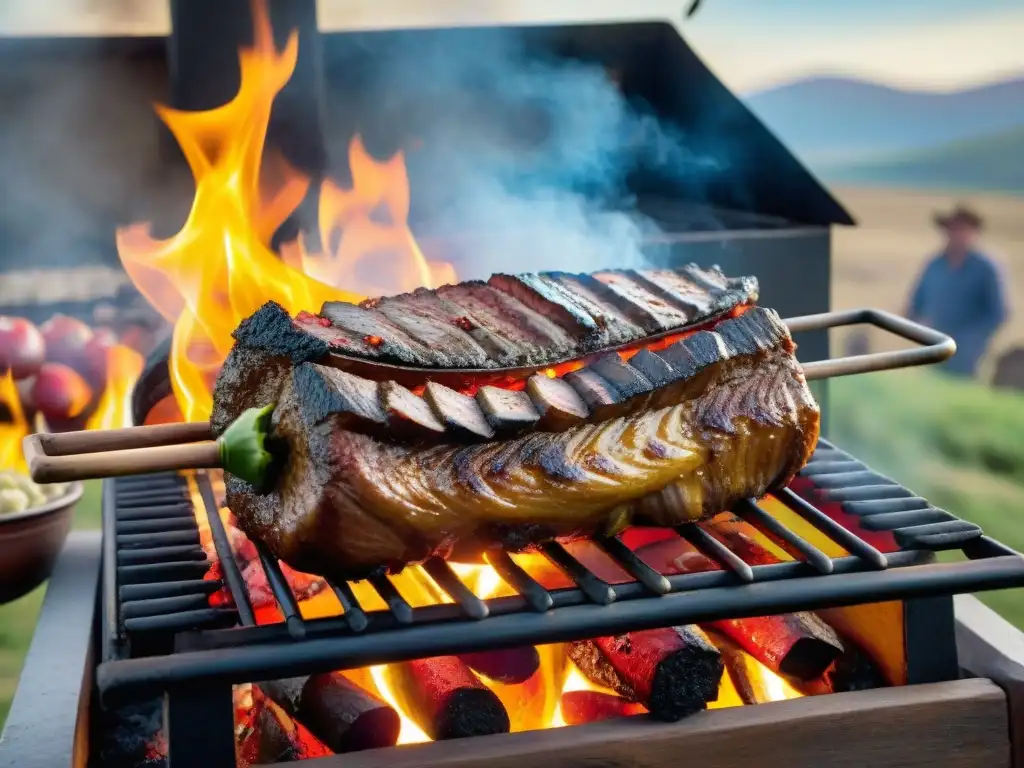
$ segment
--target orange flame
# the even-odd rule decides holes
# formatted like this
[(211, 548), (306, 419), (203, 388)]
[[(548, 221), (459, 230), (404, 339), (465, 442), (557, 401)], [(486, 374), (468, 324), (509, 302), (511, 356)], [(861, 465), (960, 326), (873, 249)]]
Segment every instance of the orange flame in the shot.
[(11, 371), (0, 374), (0, 413), (10, 420), (0, 421), (0, 469), (7, 469), (27, 474), (27, 467), (22, 450), (22, 441), (30, 432), (17, 389)]
[[(190, 214), (179, 233), (163, 241), (152, 238), (149, 223), (138, 223), (117, 231), (117, 249), (126, 271), (140, 292), (174, 327), (170, 365), (174, 393), (185, 420), (208, 420), (212, 407), (212, 382), (232, 344), (231, 334), (241, 320), (272, 299), (292, 313), (318, 310), (325, 301), (359, 302), (366, 294), (404, 290), (454, 279), (450, 265), (428, 264), (408, 227), (409, 191), (404, 159), (400, 153), (384, 163), (375, 161), (356, 136), (349, 152), (354, 188), (347, 191), (328, 179), (320, 188), (320, 231), (323, 253), (309, 253), (301, 241), (286, 246), (280, 259), (269, 246), (272, 235), (308, 194), (310, 182), (274, 153), (265, 154), (265, 141), (273, 100), (294, 73), (299, 42), (294, 30), (280, 52), (274, 44), (265, 0), (253, 0), (254, 46), (240, 50), (240, 87), (234, 99), (214, 109), (189, 113), (157, 105), (157, 112), (178, 141), (194, 176), (196, 190)], [(393, 273), (399, 281), (394, 285), (359, 280), (355, 271), (361, 260), (384, 253), (394, 258), (387, 269), (370, 269), (363, 272)]]
[(86, 423), (86, 429), (118, 429), (132, 426), (131, 394), (133, 386), (143, 369), (144, 361), (141, 355), (129, 347), (119, 344), (107, 349), (107, 366), (106, 385), (96, 410)]

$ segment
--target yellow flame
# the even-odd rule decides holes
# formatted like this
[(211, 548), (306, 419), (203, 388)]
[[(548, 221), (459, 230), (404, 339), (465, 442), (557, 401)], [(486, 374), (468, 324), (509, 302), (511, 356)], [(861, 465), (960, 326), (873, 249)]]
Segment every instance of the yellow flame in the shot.
[(400, 730), (397, 744), (409, 744), (426, 742), (431, 740), (423, 730), (419, 728), (411, 718), (403, 710), (388, 683), (385, 664), (369, 668), (374, 683), (377, 689), (377, 694), (393, 708), (399, 714), (400, 722)]
[(124, 345), (116, 345), (107, 350), (107, 372), (105, 388), (95, 411), (86, 424), (86, 429), (118, 429), (132, 426), (131, 396), (134, 385), (142, 371), (144, 364), (142, 356), (134, 350)]
[(22, 407), (19, 395), (11, 371), (0, 374), (0, 404), (10, 417), (10, 421), (0, 422), (0, 469), (13, 470), (22, 473), (27, 473), (27, 468), (22, 449), (22, 441), (30, 432)]
[[(408, 227), (409, 190), (404, 159), (401, 153), (382, 163), (372, 159), (356, 136), (349, 151), (354, 188), (347, 191), (328, 179), (320, 188), (320, 230), (324, 253), (309, 254), (302, 243), (287, 244), (280, 259), (269, 246), (273, 234), (306, 196), (311, 183), (278, 155), (265, 152), (266, 134), (274, 99), (294, 73), (299, 42), (295, 30), (279, 52), (274, 45), (265, 0), (253, 0), (254, 46), (240, 50), (240, 87), (232, 101), (210, 110), (189, 113), (158, 105), (156, 111), (180, 144), (195, 180), (195, 193), (189, 217), (176, 235), (162, 241), (152, 238), (149, 223), (134, 224), (117, 231), (117, 249), (126, 271), (140, 292), (174, 327), (170, 365), (174, 394), (185, 420), (208, 420), (212, 407), (212, 383), (233, 342), (231, 334), (241, 321), (271, 299), (292, 313), (318, 310), (325, 301), (359, 302), (371, 287), (381, 293), (435, 285), (454, 278), (450, 265), (427, 263)], [(354, 268), (369, 256), (379, 257), (382, 251), (396, 258), (383, 269), (376, 263), (360, 274), (389, 274), (391, 279), (358, 280)]]

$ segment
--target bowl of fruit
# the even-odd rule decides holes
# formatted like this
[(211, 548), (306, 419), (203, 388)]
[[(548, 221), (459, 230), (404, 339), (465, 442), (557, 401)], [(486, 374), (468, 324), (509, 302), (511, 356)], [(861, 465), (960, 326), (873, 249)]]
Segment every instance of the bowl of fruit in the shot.
[(39, 485), (17, 470), (0, 470), (0, 604), (12, 601), (32, 590), (48, 578), (70, 528), (72, 512), (83, 493), (83, 485), (79, 483)]

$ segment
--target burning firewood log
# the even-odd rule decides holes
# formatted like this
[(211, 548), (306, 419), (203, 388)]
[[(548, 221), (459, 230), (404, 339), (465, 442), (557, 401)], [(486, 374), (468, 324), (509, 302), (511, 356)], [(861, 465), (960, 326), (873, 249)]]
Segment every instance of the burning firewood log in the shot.
[(236, 705), (236, 711), (242, 709), (237, 731), (237, 745), (236, 750), (238, 765), (242, 768), (258, 765), (325, 757), (333, 754), (329, 748), (269, 698), (256, 686), (251, 686), (251, 704), (247, 710)]
[(867, 655), (851, 643), (847, 642), (844, 654), (817, 679), (806, 681), (791, 679), (791, 684), (804, 695), (814, 695), (861, 690), (869, 690), (886, 686), (887, 682), (881, 671)]
[(386, 675), (398, 705), (433, 741), (510, 732), (509, 717), (499, 697), (479, 680), (470, 668), (457, 657), (445, 656), (388, 665)]
[[(802, 612), (782, 615), (710, 622), (706, 626), (725, 635), (774, 672), (806, 681), (820, 677), (844, 652), (844, 644), (835, 631), (814, 614)], [(653, 568), (663, 574), (698, 572), (722, 569), (719, 564), (695, 550), (692, 545), (680, 538), (650, 544), (637, 550), (637, 555)], [(777, 558), (754, 541), (738, 532), (733, 532), (739, 542), (742, 538), (744, 559), (755, 559), (754, 565), (777, 562)]]
[(326, 673), (303, 678), (294, 678), (260, 683), (260, 689), (289, 715), (305, 726), (336, 754), (396, 745), (401, 727), (399, 714), (386, 703), (349, 681), (340, 673)]
[(567, 725), (578, 725), (644, 713), (645, 709), (641, 704), (629, 701), (619, 696), (598, 691), (584, 690), (567, 692), (561, 695), (561, 707), (562, 717)]
[(773, 701), (774, 697), (767, 687), (765, 678), (755, 659), (725, 635), (712, 631), (708, 632), (709, 637), (721, 653), (727, 673), (740, 698), (744, 704), (760, 704)]
[(520, 732), (545, 728), (550, 724), (557, 708), (569, 668), (569, 661), (562, 643), (537, 647), (536, 651), (540, 659), (540, 665), (536, 672), (523, 682), (511, 684), (489, 681), (489, 686), (502, 701), (510, 720), (511, 732)]
[(536, 673), (540, 665), (540, 655), (533, 645), (518, 648), (463, 654), (457, 657), (480, 676), (505, 684), (520, 684), (526, 681)]
[(694, 626), (650, 630), (570, 643), (568, 649), (569, 656), (585, 676), (597, 685), (610, 689), (629, 701), (641, 703), (656, 718), (672, 722), (702, 710), (717, 696), (724, 668), (721, 656), (702, 631)]

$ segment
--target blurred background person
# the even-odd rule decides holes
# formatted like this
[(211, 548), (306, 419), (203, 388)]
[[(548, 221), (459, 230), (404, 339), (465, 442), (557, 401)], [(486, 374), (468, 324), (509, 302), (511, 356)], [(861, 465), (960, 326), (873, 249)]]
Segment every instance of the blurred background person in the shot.
[(983, 226), (983, 218), (965, 204), (959, 204), (951, 212), (936, 214), (933, 221), (944, 232), (945, 244), (941, 252), (928, 262), (912, 291), (907, 314), (910, 319), (920, 322), (953, 337), (958, 347), (956, 355), (943, 366), (947, 372), (963, 376), (975, 377), (978, 366), (994, 334), (1007, 319), (1007, 309), (1002, 276), (994, 263), (978, 249), (977, 240)]

